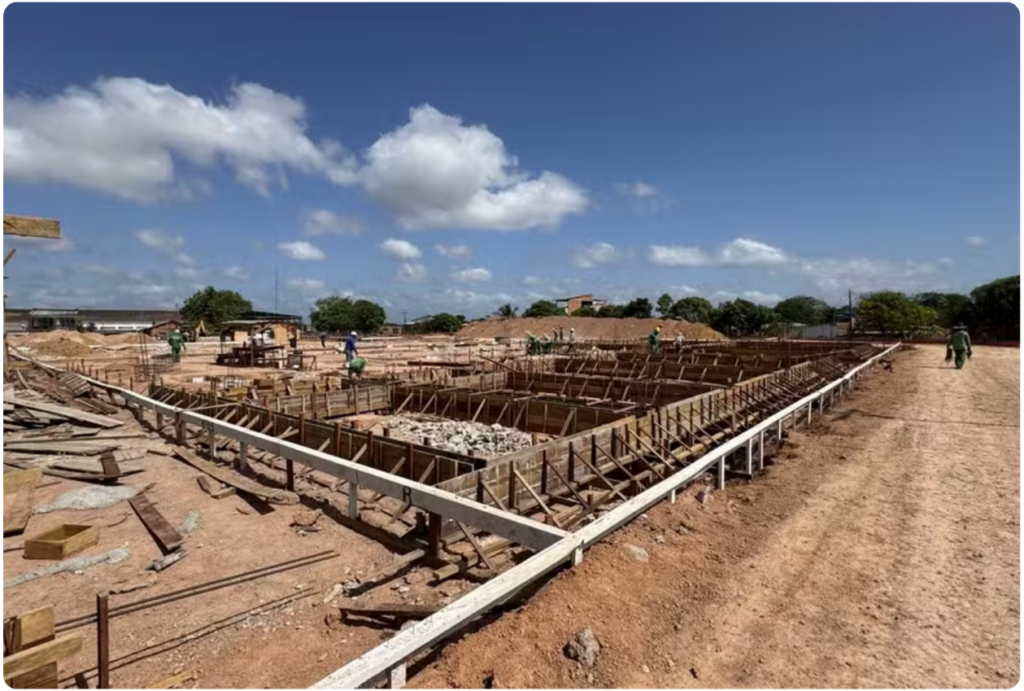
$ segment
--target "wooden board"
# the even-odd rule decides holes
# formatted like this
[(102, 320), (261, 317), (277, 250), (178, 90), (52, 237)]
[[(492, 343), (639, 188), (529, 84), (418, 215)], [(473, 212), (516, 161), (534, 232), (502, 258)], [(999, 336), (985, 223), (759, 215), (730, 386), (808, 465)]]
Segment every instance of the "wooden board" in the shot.
[(34, 485), (25, 485), (15, 492), (4, 495), (3, 507), (4, 511), (4, 536), (22, 533), (32, 515), (34, 507)]
[(157, 541), (164, 553), (172, 552), (180, 547), (184, 543), (184, 538), (151, 503), (145, 494), (139, 494), (132, 498), (129, 502), (141, 520)]
[(39, 559), (62, 560), (85, 549), (98, 543), (99, 539), (99, 532), (96, 526), (72, 524), (64, 524), (59, 527), (25, 539), (23, 557), (27, 559)]
[(3, 474), (3, 494), (15, 493), (26, 487), (34, 488), (42, 481), (42, 474), (40, 470), (16, 470)]
[(5, 681), (17, 676), (32, 672), (40, 668), (76, 654), (81, 648), (82, 642), (82, 636), (78, 634), (63, 636), (5, 657), (3, 661), (3, 677)]
[[(53, 607), (44, 607), (18, 615), (5, 622), (5, 655), (9, 655), (53, 640), (55, 635)], [(7, 681), (11, 688), (58, 688), (58, 662), (52, 662), (27, 673), (13, 677)]]
[(98, 455), (115, 450), (118, 445), (114, 443), (99, 443), (88, 441), (18, 441), (4, 443), (4, 449), (8, 451), (15, 451), (27, 453), (54, 454), (79, 455)]
[(4, 214), (4, 235), (56, 239), (61, 239), (60, 221), (54, 219), (8, 214)]
[(108, 416), (92, 414), (71, 407), (20, 398), (8, 398), (4, 402), (20, 407), (82, 422), (104, 428), (111, 428), (123, 425), (122, 421)]
[(262, 485), (230, 470), (220, 468), (200, 458), (190, 451), (179, 446), (174, 448), (176, 456), (190, 465), (225, 484), (235, 488), (239, 491), (270, 501), (280, 501), (283, 497), (292, 494), (283, 490), (276, 490)]

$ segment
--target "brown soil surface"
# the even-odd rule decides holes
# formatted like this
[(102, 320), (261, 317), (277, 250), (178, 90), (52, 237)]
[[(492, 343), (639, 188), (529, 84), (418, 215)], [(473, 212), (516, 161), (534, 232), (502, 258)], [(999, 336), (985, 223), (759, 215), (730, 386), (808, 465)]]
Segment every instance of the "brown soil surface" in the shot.
[[(926, 346), (898, 355), (891, 374), (880, 370), (811, 432), (793, 432), (790, 443), (754, 483), (732, 485), (701, 507), (689, 492), (674, 505), (663, 504), (588, 552), (581, 566), (561, 574), (526, 605), (448, 647), (410, 683), (415, 686), (480, 688), (492, 674), (494, 688), (625, 687), (1011, 687), (1018, 682), (1020, 667), (1020, 351), (979, 347), (963, 372), (941, 366), (942, 347)], [(563, 656), (562, 647), (583, 627), (591, 627), (603, 648), (591, 675)], [(651, 555), (648, 563), (639, 563), (624, 546), (639, 545)]]
[(456, 335), (460, 338), (494, 338), (498, 337), (525, 338), (526, 334), (549, 335), (560, 327), (564, 329), (566, 340), (570, 328), (575, 327), (577, 339), (624, 340), (643, 339), (650, 335), (657, 326), (662, 326), (662, 340), (670, 341), (680, 332), (688, 340), (724, 339), (724, 336), (707, 325), (683, 321), (633, 318), (611, 319), (588, 317), (567, 317), (556, 317), (500, 319), (494, 318), (465, 325)]

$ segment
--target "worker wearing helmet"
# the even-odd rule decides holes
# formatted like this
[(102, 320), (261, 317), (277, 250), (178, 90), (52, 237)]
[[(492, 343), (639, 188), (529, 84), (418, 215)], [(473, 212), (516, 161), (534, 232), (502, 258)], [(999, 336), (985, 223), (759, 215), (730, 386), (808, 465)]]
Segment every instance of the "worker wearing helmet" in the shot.
[(575, 328), (571, 326), (569, 333), (569, 351), (575, 351), (576, 341), (576, 335)]
[(175, 328), (168, 338), (168, 343), (170, 347), (173, 362), (179, 362), (182, 349), (184, 348), (184, 339), (179, 328)]
[(970, 337), (966, 326), (962, 324), (957, 324), (953, 329), (947, 343), (947, 348), (946, 361), (955, 360), (955, 366), (957, 370), (962, 369), (972, 354)]
[(352, 361), (358, 354), (358, 349), (356, 345), (357, 339), (357, 333), (353, 330), (346, 339), (344, 349), (345, 359), (347, 364), (352, 362)]
[(651, 354), (658, 354), (660, 351), (660, 333), (661, 327), (657, 326), (653, 332), (648, 338), (649, 350)]

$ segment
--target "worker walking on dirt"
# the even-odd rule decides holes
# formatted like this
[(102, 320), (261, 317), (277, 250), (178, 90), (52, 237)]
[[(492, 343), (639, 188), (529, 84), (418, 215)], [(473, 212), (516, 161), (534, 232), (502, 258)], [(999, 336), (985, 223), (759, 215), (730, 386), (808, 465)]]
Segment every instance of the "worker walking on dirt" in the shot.
[(327, 333), (322, 331), (319, 335), (319, 337), (321, 342), (322, 348), (326, 349), (326, 343)]
[(172, 361), (178, 363), (180, 360), (181, 351), (185, 348), (184, 339), (179, 329), (176, 328), (168, 337), (168, 343), (171, 349)]
[(661, 328), (659, 325), (648, 338), (649, 350), (651, 354), (658, 354), (660, 351), (660, 332)]
[(353, 330), (345, 340), (344, 350), (346, 363), (351, 363), (354, 358), (358, 355), (358, 349), (356, 345), (357, 339), (357, 333)]
[(954, 360), (956, 369), (962, 369), (972, 354), (971, 342), (966, 326), (962, 324), (958, 324), (954, 328), (949, 338), (947, 345), (946, 361)]

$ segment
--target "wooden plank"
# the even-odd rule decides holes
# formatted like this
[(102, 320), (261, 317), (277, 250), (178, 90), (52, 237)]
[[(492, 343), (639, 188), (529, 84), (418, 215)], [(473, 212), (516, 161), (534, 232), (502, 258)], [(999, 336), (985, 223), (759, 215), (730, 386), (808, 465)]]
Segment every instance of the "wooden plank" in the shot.
[(513, 465), (511, 469), (513, 474), (524, 486), (537, 504), (554, 524), (556, 527), (560, 527), (557, 519), (554, 513), (532, 487), (528, 482), (527, 483)]
[(16, 492), (4, 495), (3, 505), (4, 515), (4, 536), (20, 534), (24, 531), (27, 524), (33, 513), (34, 505), (34, 485), (24, 485)]
[(190, 451), (177, 445), (174, 449), (175, 455), (190, 465), (225, 484), (235, 488), (239, 491), (276, 503), (291, 503), (287, 497), (294, 495), (283, 490), (276, 490), (264, 486), (246, 477), (229, 470), (221, 468), (200, 458)]
[(456, 522), (459, 528), (486, 566), (493, 571), (494, 567), (484, 550), (471, 531), (461, 522)]
[(3, 474), (3, 494), (15, 493), (26, 487), (34, 488), (42, 481), (42, 472), (36, 468), (32, 470), (16, 470), (9, 472)]
[(164, 679), (147, 686), (148, 689), (173, 689), (191, 680), (196, 676), (194, 671), (187, 671)]
[(82, 637), (79, 633), (60, 637), (55, 639), (13, 654), (3, 658), (3, 677), (5, 681), (14, 677), (31, 672), (39, 668), (74, 655), (81, 649)]
[(436, 605), (421, 605), (398, 603), (394, 604), (357, 604), (345, 605), (338, 607), (339, 611), (344, 614), (352, 614), (375, 617), (383, 616), (394, 617), (400, 619), (423, 619), (437, 612), (438, 608)]
[(11, 214), (4, 214), (3, 218), (4, 228), (4, 235), (52, 239), (61, 239), (60, 220), (38, 217), (17, 215)]
[(139, 494), (128, 501), (138, 516), (159, 544), (164, 553), (169, 553), (179, 548), (184, 543), (184, 538), (152, 504), (145, 494)]
[(235, 488), (223, 485), (215, 488), (211, 482), (209, 477), (205, 475), (201, 475), (196, 478), (198, 483), (202, 490), (213, 498), (218, 499), (235, 494)]
[(78, 421), (104, 428), (111, 428), (121, 426), (123, 422), (112, 417), (88, 413), (71, 407), (20, 398), (10, 398), (5, 401), (16, 406)]
[[(10, 641), (6, 636), (8, 622), (5, 620), (5, 654), (9, 655), (53, 640), (55, 635), (53, 609), (48, 606), (18, 615), (9, 620), (11, 624)], [(27, 673), (13, 677), (7, 681), (11, 688), (58, 688), (58, 662), (52, 662)]]
[(57, 441), (51, 442), (29, 441), (8, 442), (4, 444), (4, 449), (8, 451), (15, 451), (27, 453), (79, 455), (98, 455), (115, 450), (118, 446), (113, 443), (96, 443), (89, 441)]

